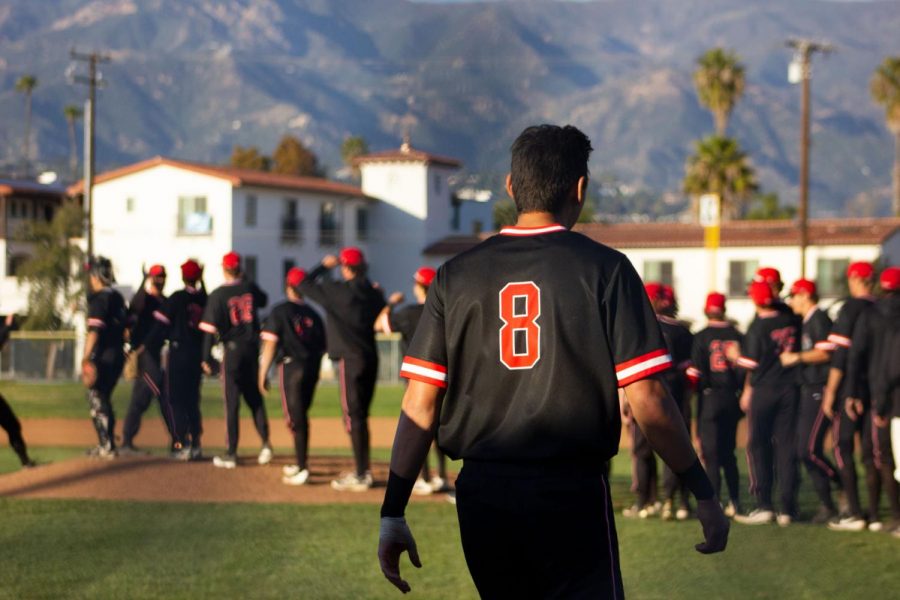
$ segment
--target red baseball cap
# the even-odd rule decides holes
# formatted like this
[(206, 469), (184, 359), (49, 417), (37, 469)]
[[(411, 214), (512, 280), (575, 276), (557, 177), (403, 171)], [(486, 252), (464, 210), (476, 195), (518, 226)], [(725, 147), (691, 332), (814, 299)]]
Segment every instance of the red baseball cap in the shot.
[(224, 255), (222, 261), (222, 266), (227, 269), (232, 270), (239, 269), (241, 266), (241, 255), (233, 251)]
[(286, 284), (288, 287), (295, 288), (299, 286), (306, 277), (306, 273), (302, 268), (292, 267), (288, 272), (286, 276)]
[(202, 269), (198, 263), (192, 259), (189, 259), (181, 265), (182, 279), (190, 281), (196, 281), (202, 276)]
[(873, 277), (874, 273), (874, 269), (871, 263), (860, 261), (859, 262), (855, 262), (849, 265), (847, 271), (847, 277), (852, 278), (869, 279)]
[(436, 275), (436, 270), (430, 267), (422, 266), (414, 273), (414, 281), (419, 284), (425, 287), (429, 287)]
[(884, 269), (880, 276), (880, 285), (883, 290), (888, 291), (895, 291), (900, 289), (900, 267), (892, 266)]
[(769, 283), (765, 281), (754, 280), (749, 284), (748, 291), (748, 295), (757, 307), (766, 307), (771, 305), (775, 299), (775, 295)]
[(656, 300), (661, 299), (662, 295), (662, 284), (655, 282), (649, 282), (644, 284), (645, 290), (650, 300)]
[(725, 295), (717, 292), (712, 292), (707, 295), (704, 311), (707, 313), (720, 313), (724, 314), (726, 305), (726, 299)]
[(666, 302), (670, 304), (675, 304), (675, 296), (674, 289), (671, 285), (661, 284), (660, 298)]
[(164, 266), (157, 264), (150, 266), (148, 273), (149, 277), (166, 277), (166, 271)]
[(361, 250), (356, 247), (346, 247), (341, 250), (339, 256), (340, 263), (345, 266), (354, 267), (359, 266), (365, 263), (365, 259)]
[(792, 284), (789, 294), (792, 296), (799, 293), (804, 293), (810, 296), (817, 296), (817, 287), (815, 282), (807, 279), (799, 279)]
[(781, 284), (782, 282), (779, 271), (777, 269), (770, 267), (762, 267), (757, 270), (753, 280), (759, 282), (763, 282), (769, 284)]

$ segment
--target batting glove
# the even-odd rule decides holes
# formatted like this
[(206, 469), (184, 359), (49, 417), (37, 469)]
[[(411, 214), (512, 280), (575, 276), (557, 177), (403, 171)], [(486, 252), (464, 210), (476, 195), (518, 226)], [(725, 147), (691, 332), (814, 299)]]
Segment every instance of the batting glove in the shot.
[(411, 563), (418, 568), (422, 566), (418, 555), (416, 543), (404, 517), (381, 517), (378, 555), (381, 569), (385, 577), (403, 593), (409, 592), (411, 588), (407, 582), (400, 577), (399, 566), (399, 558), (404, 551), (408, 551)]

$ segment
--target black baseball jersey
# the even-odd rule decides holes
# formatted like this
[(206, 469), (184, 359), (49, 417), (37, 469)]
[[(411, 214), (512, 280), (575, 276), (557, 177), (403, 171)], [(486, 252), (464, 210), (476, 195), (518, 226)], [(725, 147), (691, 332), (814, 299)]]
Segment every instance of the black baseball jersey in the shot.
[(661, 330), (665, 339), (666, 345), (673, 362), (674, 368), (666, 371), (663, 375), (673, 395), (677, 400), (682, 401), (687, 394), (687, 386), (686, 371), (691, 363), (691, 355), (693, 340), (693, 336), (686, 325), (676, 319), (663, 315), (658, 315)]
[(88, 331), (98, 332), (98, 340), (94, 350), (94, 357), (119, 355), (123, 353), (124, 336), (127, 320), (127, 315), (125, 301), (121, 294), (117, 291), (107, 287), (90, 295), (88, 302), (88, 316), (87, 321)]
[(743, 336), (731, 323), (724, 321), (710, 321), (708, 326), (694, 336), (692, 348), (692, 363), (687, 373), (690, 378), (698, 382), (699, 390), (708, 388), (719, 390), (735, 391), (741, 387), (743, 383), (738, 369), (732, 360), (728, 358), (731, 348), (740, 349), (743, 343)]
[(132, 348), (137, 348), (142, 345), (151, 356), (158, 356), (161, 348), (161, 343), (156, 336), (150, 338), (148, 337), (156, 321), (154, 315), (162, 306), (165, 301), (165, 296), (148, 293), (146, 289), (142, 287), (132, 298), (128, 311), (129, 342)]
[[(828, 337), (828, 341), (833, 343), (835, 347), (831, 362), (831, 367), (838, 369), (846, 374), (848, 357), (854, 328), (860, 314), (874, 303), (874, 298), (869, 296), (855, 298), (850, 296), (843, 304), (834, 323), (831, 333)], [(843, 377), (838, 396), (845, 398), (852, 395), (852, 391), (848, 386), (847, 378)], [(860, 385), (866, 377), (865, 373), (860, 373)]]
[[(814, 307), (803, 319), (800, 350), (807, 351), (814, 349), (819, 349), (831, 352), (835, 350), (835, 345), (828, 338), (832, 330), (832, 322), (826, 313)], [(806, 386), (824, 386), (828, 380), (829, 364), (827, 362), (818, 364), (803, 364), (799, 370), (800, 383)]]
[(272, 341), (278, 343), (285, 356), (297, 361), (319, 360), (325, 350), (325, 329), (321, 318), (317, 312), (303, 302), (286, 301), (275, 306), (263, 325), (261, 336), (263, 340)]
[(889, 416), (900, 417), (900, 383), (897, 350), (900, 345), (900, 295), (893, 294), (880, 299), (860, 312), (852, 336), (848, 354), (845, 375), (846, 386), (849, 396), (871, 401), (875, 412), (881, 416)]
[(794, 367), (782, 367), (779, 356), (784, 352), (795, 352), (799, 349), (800, 333), (800, 320), (795, 314), (772, 309), (757, 315), (751, 324), (747, 332), (738, 365), (751, 371), (751, 385), (779, 386), (796, 384), (796, 375)]
[(397, 332), (401, 334), (401, 353), (406, 354), (409, 344), (412, 339), (422, 315), (424, 308), (424, 304), (406, 305), (396, 310), (393, 309), (385, 314), (381, 322), (381, 326), (384, 331), (388, 333)]
[(203, 331), (212, 335), (217, 335), (222, 342), (258, 343), (259, 327), (258, 310), (267, 305), (267, 295), (253, 282), (239, 280), (223, 284), (209, 295), (199, 327)]
[(672, 363), (656, 318), (637, 273), (623, 254), (558, 225), (539, 228), (510, 227), (444, 264), (431, 285), (419, 325), (401, 369), (401, 376), (447, 388), (439, 417), (437, 439), (440, 447), (452, 458), (498, 461), (577, 459), (605, 461), (617, 452), (621, 427), (617, 389), (671, 367)]
[(385, 304), (383, 293), (370, 282), (367, 278), (360, 276), (348, 281), (333, 281), (328, 274), (329, 270), (320, 265), (310, 271), (300, 286), (300, 291), (304, 297), (316, 302), (325, 310), (327, 318), (327, 347), (329, 356), (335, 360), (349, 355), (358, 356), (376, 356), (374, 325), (375, 321)]
[(170, 295), (165, 303), (154, 313), (159, 329), (154, 329), (153, 337), (156, 337), (158, 331), (162, 332), (164, 338), (183, 346), (200, 349), (202, 342), (203, 331), (199, 328), (207, 301), (207, 294), (205, 290), (192, 287), (186, 287)]

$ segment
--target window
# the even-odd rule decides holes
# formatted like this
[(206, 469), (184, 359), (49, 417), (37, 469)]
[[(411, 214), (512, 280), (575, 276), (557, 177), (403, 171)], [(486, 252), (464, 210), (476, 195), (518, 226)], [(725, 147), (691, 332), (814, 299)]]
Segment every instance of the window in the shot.
[(134, 198), (130, 197), (128, 197), (125, 202), (125, 206), (127, 214), (128, 213), (132, 213), (134, 210), (135, 206), (135, 202)]
[(212, 233), (212, 217), (207, 211), (207, 198), (204, 196), (181, 196), (178, 200), (178, 233), (181, 235), (208, 235)]
[(29, 256), (24, 254), (13, 254), (8, 257), (6, 275), (8, 277), (13, 277), (17, 276), (20, 268), (29, 258)]
[(817, 263), (816, 280), (819, 295), (823, 297), (841, 297), (847, 295), (849, 292), (846, 279), (846, 271), (849, 265), (849, 259), (818, 259)]
[(45, 221), (49, 223), (53, 220), (54, 214), (54, 206), (50, 204), (44, 204), (44, 215)]
[(644, 276), (643, 278), (645, 282), (658, 282), (667, 285), (673, 285), (673, 265), (672, 261), (644, 261)]
[(289, 271), (297, 265), (293, 259), (285, 258), (283, 261), (283, 279), (286, 278)]
[(332, 246), (340, 244), (340, 235), (336, 203), (329, 202), (321, 204), (319, 223), (319, 246)]
[(245, 200), (245, 227), (255, 227), (257, 224), (257, 198), (253, 195), (248, 195)]
[(291, 244), (297, 244), (302, 243), (303, 237), (302, 232), (303, 224), (302, 219), (297, 217), (298, 207), (298, 203), (296, 199), (290, 198), (285, 198), (283, 206), (283, 214), (281, 222), (281, 239), (282, 243)]
[(442, 191), (442, 177), (436, 173), (433, 177), (433, 186), (435, 194), (440, 194)]
[(359, 207), (356, 211), (356, 236), (358, 240), (363, 241), (368, 240), (369, 225), (368, 211), (366, 207)]
[(13, 199), (10, 203), (10, 217), (15, 219), (18, 215), (18, 202), (14, 200)]
[(757, 269), (759, 264), (757, 260), (738, 260), (738, 261), (729, 261), (728, 295), (736, 297), (746, 297), (748, 285)]
[(252, 255), (244, 255), (244, 267), (243, 271), (245, 276), (248, 281), (256, 281), (257, 277), (257, 257)]

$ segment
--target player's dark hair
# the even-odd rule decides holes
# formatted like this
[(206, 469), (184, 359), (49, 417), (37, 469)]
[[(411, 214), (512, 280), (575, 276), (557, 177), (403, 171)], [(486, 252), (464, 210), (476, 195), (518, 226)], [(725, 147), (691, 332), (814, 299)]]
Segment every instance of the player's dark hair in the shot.
[(89, 273), (95, 276), (105, 285), (109, 285), (115, 282), (112, 265), (111, 261), (108, 258), (101, 256), (90, 257), (88, 264), (88, 269)]
[(518, 213), (545, 211), (557, 214), (571, 189), (581, 177), (589, 175), (588, 161), (592, 148), (589, 138), (578, 129), (570, 125), (562, 127), (546, 124), (526, 128), (511, 145), (511, 184)]
[(238, 277), (241, 273), (241, 272), (240, 268), (231, 269), (223, 267), (223, 271), (229, 276), (233, 278), (234, 278)]
[(354, 275), (354, 277), (365, 277), (367, 273), (367, 264), (363, 263), (359, 265), (342, 265), (346, 268), (351, 271)]

